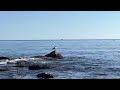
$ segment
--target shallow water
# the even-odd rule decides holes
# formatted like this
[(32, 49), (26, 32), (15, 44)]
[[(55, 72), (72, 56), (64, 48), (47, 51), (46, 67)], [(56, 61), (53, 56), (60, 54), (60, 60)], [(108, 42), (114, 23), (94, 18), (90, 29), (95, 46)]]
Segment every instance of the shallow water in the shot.
[[(26, 59), (33, 63), (41, 64), (42, 63), (46, 63), (52, 66), (52, 68), (48, 69), (32, 70), (28, 70), (28, 67), (20, 67), (19, 70), (7, 71), (0, 71), (0, 79), (38, 79), (36, 75), (42, 72), (47, 72), (52, 74), (56, 77), (53, 79), (117, 79), (115, 78), (120, 79), (120, 40), (95, 40), (84, 40), (80, 39), (82, 40), (49, 40), (29, 41), (0, 41), (0, 56), (4, 56), (12, 58), (16, 58), (21, 57)], [(54, 46), (57, 46), (57, 49), (65, 58), (61, 60), (34, 60), (30, 59), (31, 56), (38, 55), (43, 55), (47, 54), (51, 52)], [(1, 68), (3, 66), (5, 66), (11, 67), (15, 65), (13, 64), (5, 64), (5, 61), (1, 61), (0, 64)]]

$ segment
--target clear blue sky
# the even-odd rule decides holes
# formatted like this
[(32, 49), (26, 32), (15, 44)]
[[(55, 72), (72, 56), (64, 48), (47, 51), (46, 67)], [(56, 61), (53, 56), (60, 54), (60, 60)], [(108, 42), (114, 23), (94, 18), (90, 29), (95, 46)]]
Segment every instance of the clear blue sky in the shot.
[(32, 40), (51, 39), (120, 39), (120, 11), (0, 11), (0, 40)]

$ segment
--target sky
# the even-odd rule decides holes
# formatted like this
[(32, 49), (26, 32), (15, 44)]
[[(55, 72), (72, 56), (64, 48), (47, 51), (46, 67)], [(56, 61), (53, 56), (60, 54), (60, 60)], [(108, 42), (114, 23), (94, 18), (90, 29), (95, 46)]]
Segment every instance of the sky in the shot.
[(120, 39), (120, 11), (0, 11), (0, 40), (31, 40), (58, 39)]

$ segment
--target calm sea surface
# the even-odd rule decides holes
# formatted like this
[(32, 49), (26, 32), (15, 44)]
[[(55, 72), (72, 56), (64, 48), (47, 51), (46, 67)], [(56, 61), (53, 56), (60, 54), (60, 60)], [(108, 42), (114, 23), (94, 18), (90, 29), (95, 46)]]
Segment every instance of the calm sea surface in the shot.
[[(115, 78), (120, 79), (120, 40), (115, 39), (113, 40), (96, 40), (93, 39), (89, 40), (49, 40), (29, 41), (0, 41), (0, 56), (4, 56), (12, 58), (16, 58), (21, 57), (29, 59), (31, 56), (40, 55), (45, 55), (51, 52), (53, 47), (57, 45), (57, 49), (65, 58), (61, 60), (30, 60), (34, 63), (46, 63), (52, 66), (54, 67), (49, 69), (33, 70), (28, 70), (28, 68), (26, 67), (21, 67), (19, 70), (15, 71), (0, 71), (0, 79), (38, 79), (36, 75), (42, 72), (47, 72), (52, 74), (56, 77), (53, 79), (117, 79)], [(0, 66), (10, 66), (9, 64), (5, 65), (4, 64), (0, 64)], [(1, 61), (0, 61), (1, 63), (3, 62)]]

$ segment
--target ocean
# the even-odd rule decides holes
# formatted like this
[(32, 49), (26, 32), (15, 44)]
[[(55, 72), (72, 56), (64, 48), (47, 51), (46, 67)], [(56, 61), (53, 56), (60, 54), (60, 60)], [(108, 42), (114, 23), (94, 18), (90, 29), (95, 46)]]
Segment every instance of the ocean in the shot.
[[(19, 69), (18, 70), (4, 71), (0, 71), (0, 79), (39, 79), (37, 76), (39, 73), (46, 72), (51, 74), (55, 76), (54, 77), (53, 79), (120, 79), (120, 40), (118, 39), (79, 39), (77, 40), (1, 40), (0, 43), (0, 57), (4, 56), (5, 57), (13, 58), (17, 58), (21, 57), (33, 63), (41, 64), (42, 63), (47, 64), (53, 66), (52, 68), (36, 70), (29, 70), (28, 67), (19, 67)], [(30, 57), (39, 55), (43, 56), (51, 52), (54, 46), (57, 46), (57, 51), (61, 53), (64, 57), (64, 59), (56, 60), (34, 60), (30, 59)], [(15, 65), (13, 64), (8, 64), (4, 63), (7, 61), (3, 60), (0, 60), (0, 67), (12, 67)]]

